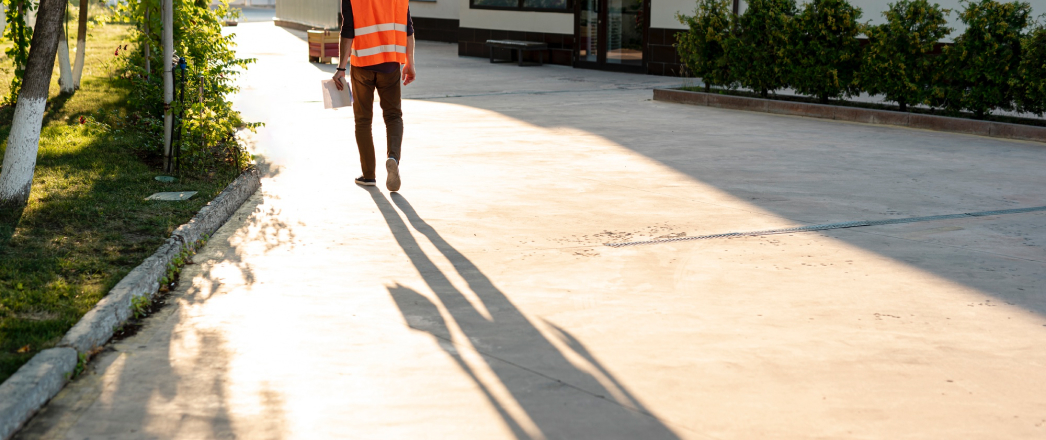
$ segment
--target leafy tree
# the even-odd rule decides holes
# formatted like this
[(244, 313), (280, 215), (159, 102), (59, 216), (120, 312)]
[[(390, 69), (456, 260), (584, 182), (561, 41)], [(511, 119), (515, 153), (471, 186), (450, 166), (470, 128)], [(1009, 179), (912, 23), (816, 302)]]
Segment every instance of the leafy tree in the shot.
[(845, 0), (811, 0), (793, 20), (790, 34), (792, 43), (794, 66), (790, 82), (798, 92), (818, 97), (822, 103), (828, 103), (829, 98), (845, 95), (850, 96), (859, 92), (857, 74), (860, 68), (860, 44), (856, 37), (863, 29), (857, 20), (862, 16), (861, 9), (853, 6)]
[(967, 26), (967, 30), (955, 40), (955, 44), (947, 49), (950, 82), (946, 99), (947, 106), (954, 110), (966, 109), (972, 111), (977, 118), (982, 118), (995, 109), (1013, 110), (1017, 91), (1013, 85), (1021, 62), (1022, 34), (1029, 23), (1031, 9), (1029, 3), (1021, 2), (1000, 3), (996, 0), (962, 0), (966, 7), (959, 17)]
[(1019, 85), (1018, 101), (1020, 110), (1041, 115), (1046, 112), (1046, 23), (1041, 23), (1030, 31), (1023, 41), (1022, 52), (1022, 58), (1018, 73)]
[(737, 66), (735, 78), (743, 86), (759, 92), (762, 97), (767, 98), (769, 92), (788, 86), (788, 75), (790, 67), (788, 48), (788, 25), (797, 10), (795, 0), (750, 0), (746, 11), (736, 20), (735, 37), (728, 40), (727, 51), (730, 64)]
[(677, 33), (677, 47), (681, 60), (694, 75), (701, 77), (705, 85), (705, 91), (709, 92), (712, 85), (729, 85), (735, 81), (726, 51), (726, 43), (730, 36), (731, 7), (729, 0), (699, 0), (695, 15), (689, 16), (679, 14), (675, 16), (680, 22), (689, 26), (689, 32)]
[(22, 83), (29, 54), (29, 47), (33, 32), (33, 28), (28, 27), (25, 15), (35, 9), (36, 5), (30, 0), (3, 0), (6, 8), (5, 16), (7, 25), (3, 35), (12, 42), (12, 46), (6, 49), (5, 53), (14, 63), (14, 73), (11, 82), (9, 95), (4, 98), (6, 104), (14, 104), (17, 100)]
[(891, 5), (884, 13), (888, 22), (878, 26), (869, 26), (866, 31), (870, 42), (864, 49), (864, 63), (860, 76), (860, 84), (869, 94), (884, 94), (887, 100), (897, 102), (901, 111), (906, 111), (908, 104), (926, 103), (934, 94), (934, 89), (941, 79), (942, 56), (935, 54), (935, 48), (939, 41), (950, 33), (952, 29), (946, 26), (946, 16), (950, 11), (924, 0), (902, 0)]

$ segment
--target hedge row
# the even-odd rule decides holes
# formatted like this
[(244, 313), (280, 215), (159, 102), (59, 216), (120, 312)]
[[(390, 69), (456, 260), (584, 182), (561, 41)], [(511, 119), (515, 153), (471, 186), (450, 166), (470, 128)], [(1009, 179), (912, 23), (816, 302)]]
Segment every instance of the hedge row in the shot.
[(694, 16), (676, 16), (691, 29), (678, 35), (677, 50), (692, 75), (702, 78), (706, 87), (749, 88), (764, 97), (775, 90), (789, 87), (826, 103), (833, 98), (854, 96), (864, 92), (883, 96), (904, 111), (915, 103), (956, 111), (967, 110), (980, 119), (997, 109), (1022, 111), (1042, 115), (1046, 110), (1046, 22), (1033, 23), (1031, 5), (1021, 1), (1005, 3), (995, 0), (963, 0), (965, 9), (957, 15), (968, 29), (947, 45), (940, 42), (951, 34), (946, 17), (952, 12), (926, 0), (901, 0), (892, 4), (884, 14), (888, 22), (877, 26), (859, 23), (863, 11), (844, 0), (810, 0), (799, 10), (795, 0), (749, 0), (746, 12), (736, 17), (730, 12), (730, 0), (699, 0)]

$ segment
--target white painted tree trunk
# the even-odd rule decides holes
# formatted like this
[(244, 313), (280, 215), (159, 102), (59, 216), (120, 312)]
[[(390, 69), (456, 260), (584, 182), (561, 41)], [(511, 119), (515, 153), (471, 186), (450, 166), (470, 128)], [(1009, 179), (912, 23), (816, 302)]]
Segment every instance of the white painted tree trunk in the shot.
[(0, 170), (0, 205), (12, 202), (17, 205), (22, 205), (28, 200), (36, 161), (41, 124), (46, 103), (46, 98), (24, 98), (24, 91), (18, 100), (12, 122), (12, 129), (9, 135), (7, 148), (5, 152), (2, 170)]
[(60, 93), (72, 93), (75, 92), (72, 69), (70, 64), (69, 49), (64, 27), (60, 25), (59, 28), (58, 55), (60, 75), (59, 79)]
[(12, 122), (12, 126), (0, 173), (0, 206), (23, 205), (28, 201), (36, 162), (42, 121), (44, 114), (58, 43), (59, 30), (66, 0), (41, 0), (38, 9), (36, 26), (33, 33), (23, 84), (19, 94)]
[(80, 0), (79, 6), (78, 19), (77, 44), (76, 56), (73, 71), (73, 85), (75, 89), (79, 89), (81, 83), (81, 79), (85, 56), (88, 10), (88, 0)]
[(164, 167), (165, 171), (171, 172), (173, 116), (169, 105), (173, 102), (174, 91), (172, 61), (174, 56), (173, 39), (173, 0), (163, 0), (162, 20), (163, 24), (163, 57), (161, 61), (163, 68), (165, 115), (164, 113)]

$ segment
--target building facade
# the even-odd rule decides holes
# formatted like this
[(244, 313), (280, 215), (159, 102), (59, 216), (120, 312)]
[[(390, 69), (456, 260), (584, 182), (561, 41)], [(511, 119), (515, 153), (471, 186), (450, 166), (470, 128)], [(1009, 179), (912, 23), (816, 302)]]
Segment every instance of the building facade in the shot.
[[(484, 42), (491, 39), (535, 41), (547, 43), (549, 48), (543, 59), (550, 63), (585, 68), (674, 76), (679, 75), (681, 66), (674, 44), (677, 33), (687, 28), (675, 17), (677, 13), (692, 14), (696, 6), (696, 0), (411, 0), (410, 8), (418, 39), (456, 43), (461, 56), (488, 57), (490, 53)], [(276, 0), (276, 24), (293, 27), (334, 29), (338, 27), (337, 16), (340, 0)], [(882, 14), (894, 0), (849, 0), (863, 10), (862, 22), (880, 23), (884, 20)], [(962, 23), (956, 19), (960, 0), (936, 0), (942, 7), (952, 9), (951, 24), (957, 34), (962, 31)], [(745, 0), (736, 0), (736, 9), (742, 13), (745, 9)]]

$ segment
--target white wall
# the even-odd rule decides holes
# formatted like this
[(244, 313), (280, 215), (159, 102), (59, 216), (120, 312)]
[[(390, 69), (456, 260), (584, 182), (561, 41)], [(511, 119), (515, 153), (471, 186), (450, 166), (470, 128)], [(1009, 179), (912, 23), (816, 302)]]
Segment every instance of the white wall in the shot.
[[(230, 0), (228, 5), (243, 6), (266, 6), (266, 7), (275, 5), (275, 0)], [(212, 6), (215, 6), (219, 3), (216, 1), (212, 1)]]
[(675, 17), (676, 12), (686, 15), (693, 15), (697, 4), (696, 0), (647, 0), (652, 1), (651, 6), (651, 28), (682, 29), (686, 29), (686, 26), (680, 23)]
[(550, 12), (534, 12), (506, 11), (469, 8), (469, 0), (459, 0), (460, 27), (533, 32), (539, 32), (565, 34), (574, 34), (574, 15), (572, 10), (566, 13)]
[(459, 19), (459, 4), (458, 0), (450, 0), (420, 1), (412, 0), (410, 3), (410, 9), (412, 17), (438, 18), (445, 19)]
[(327, 29), (336, 29), (338, 25), (338, 14), (340, 6), (340, 0), (278, 0), (276, 4), (275, 19), (282, 20)]

